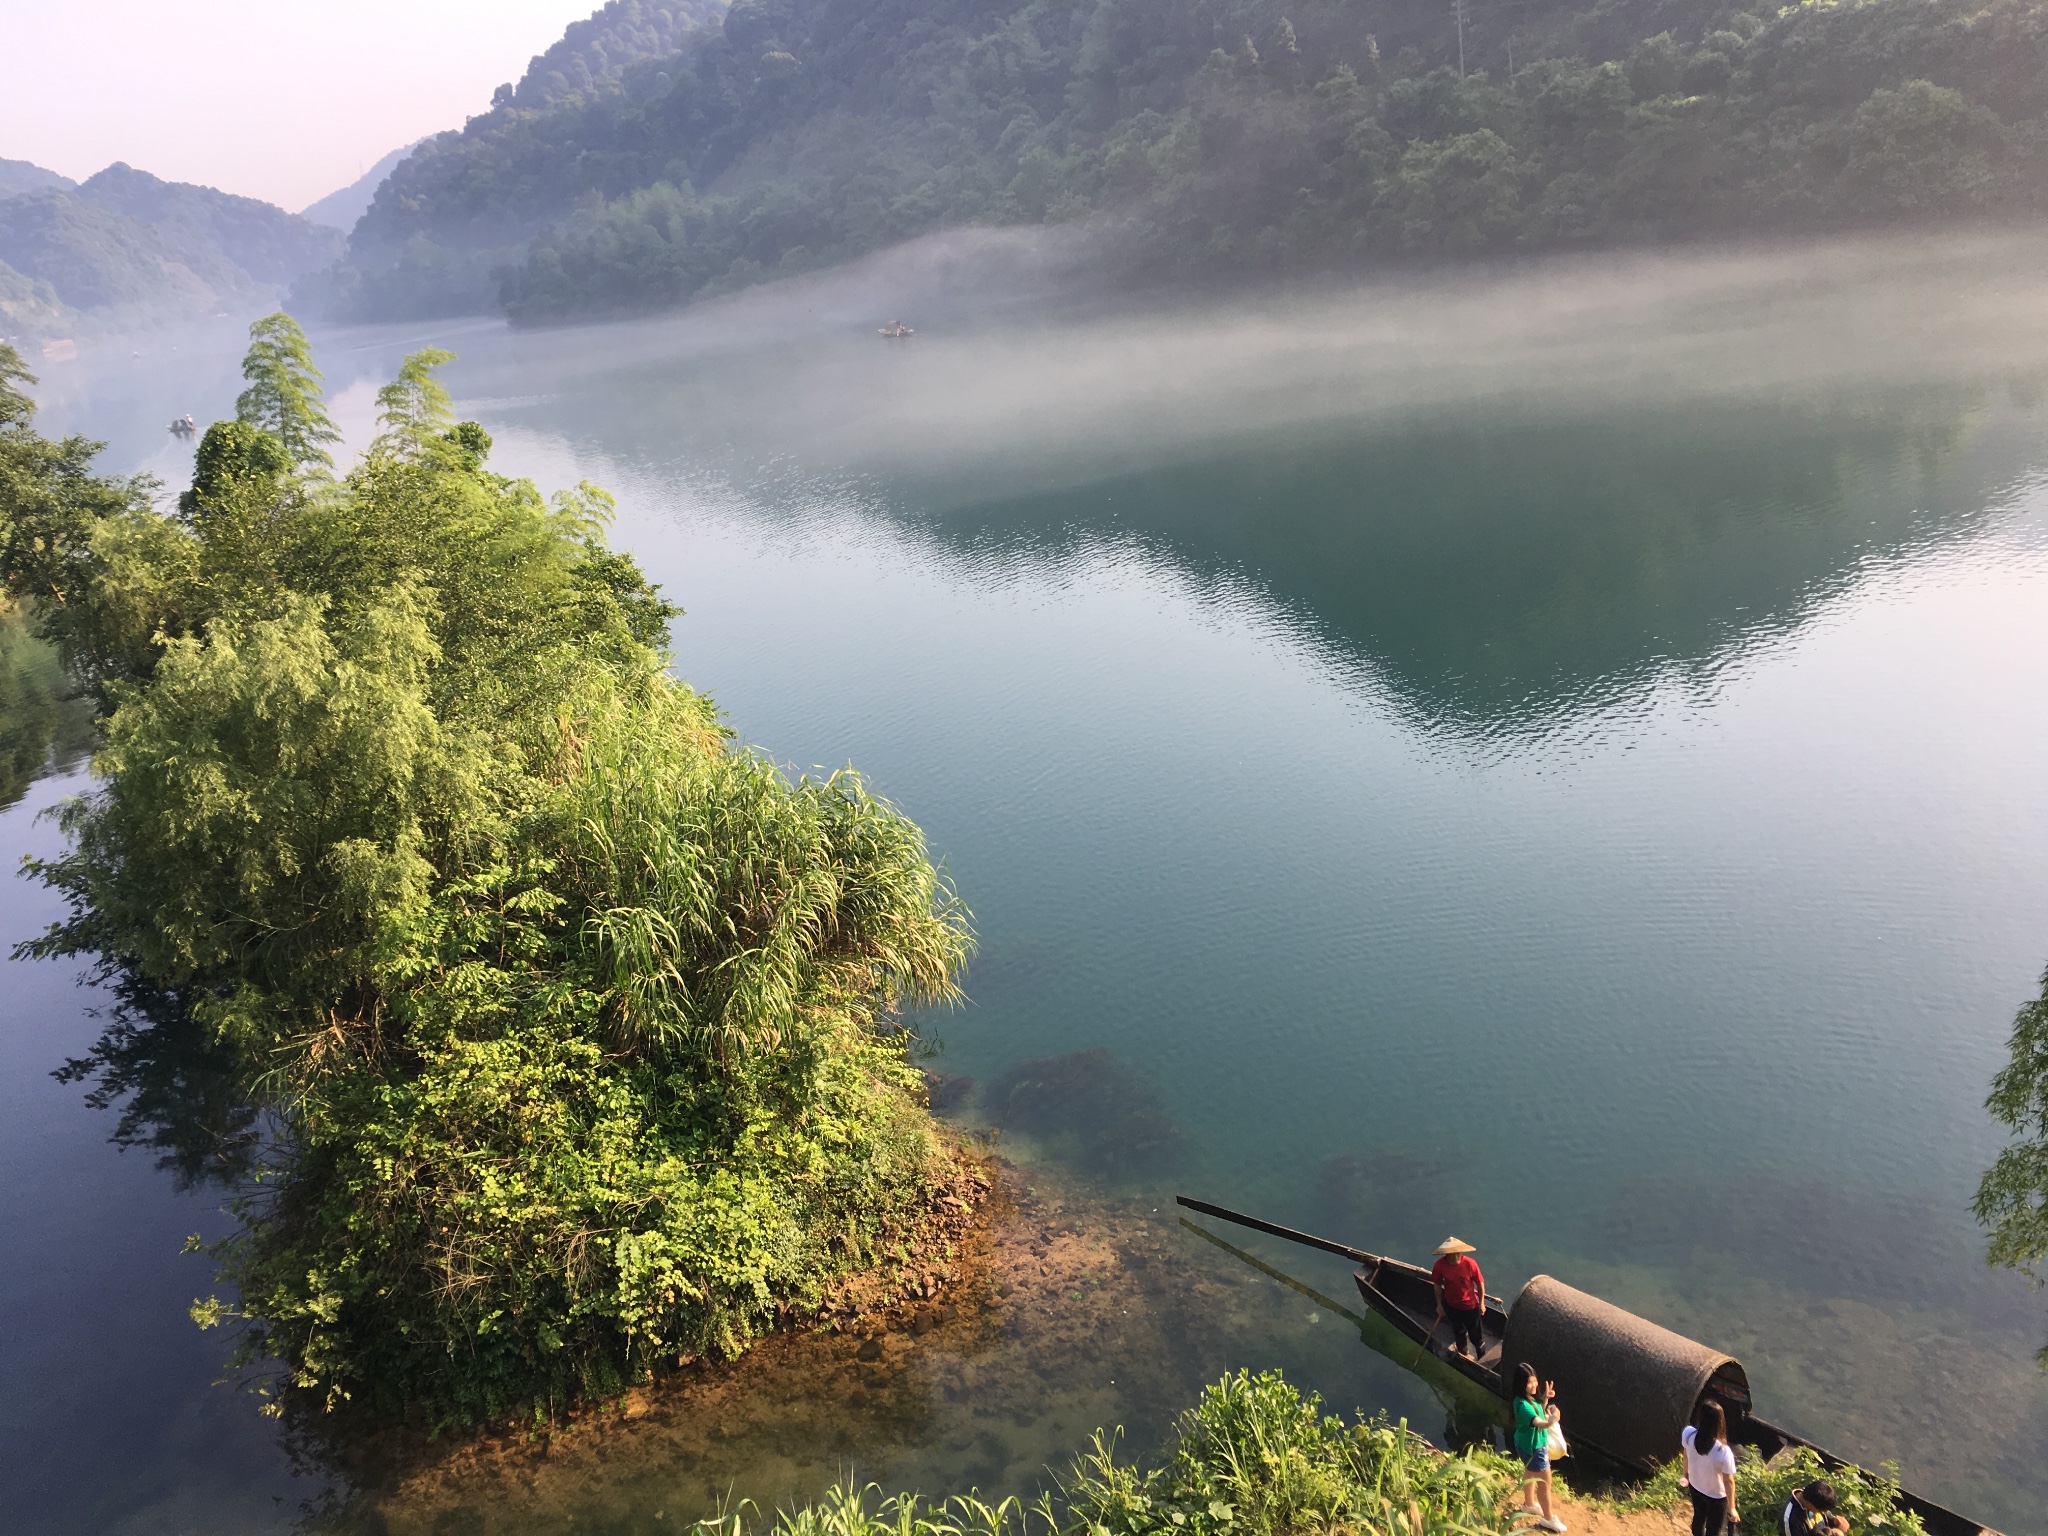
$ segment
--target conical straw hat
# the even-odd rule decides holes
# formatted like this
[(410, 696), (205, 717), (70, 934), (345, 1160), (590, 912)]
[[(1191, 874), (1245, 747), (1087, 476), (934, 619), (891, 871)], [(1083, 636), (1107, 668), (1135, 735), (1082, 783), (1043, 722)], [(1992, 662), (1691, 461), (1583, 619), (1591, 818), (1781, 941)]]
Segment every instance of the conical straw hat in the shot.
[(1469, 1253), (1477, 1251), (1474, 1246), (1454, 1236), (1449, 1237), (1433, 1251), (1435, 1256), (1443, 1256)]

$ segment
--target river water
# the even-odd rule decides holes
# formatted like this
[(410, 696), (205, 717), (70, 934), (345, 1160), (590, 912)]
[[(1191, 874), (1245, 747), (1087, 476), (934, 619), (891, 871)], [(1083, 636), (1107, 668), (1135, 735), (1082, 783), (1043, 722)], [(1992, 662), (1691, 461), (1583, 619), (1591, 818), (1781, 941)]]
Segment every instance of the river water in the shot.
[[(717, 697), (740, 736), (798, 769), (854, 763), (922, 825), (974, 910), (981, 941), (965, 1008), (929, 1021), (970, 1122), (1001, 1119), (1005, 1072), (1046, 1057), (1086, 1112), (1004, 1130), (1012, 1157), (1147, 1212), (1178, 1190), (1412, 1257), (1452, 1231), (1476, 1243), (1494, 1291), (1547, 1271), (1739, 1355), (1766, 1415), (2014, 1533), (2048, 1531), (2046, 1304), (2017, 1277), (1988, 1270), (1967, 1202), (2001, 1141), (1981, 1102), (2048, 954), (2048, 299), (2036, 237), (1576, 262), (1166, 309), (1076, 303), (1018, 247), (942, 245), (659, 322), (522, 335), (477, 322), (316, 335), (341, 420), (362, 441), (375, 385), (412, 346), (449, 345), (457, 404), (496, 436), (495, 466), (553, 487), (589, 477), (620, 496), (617, 536), (677, 600), (676, 670)], [(221, 1229), (220, 1198), (107, 1143), (112, 1117), (48, 1074), (96, 1037), (95, 998), (62, 966), (11, 962), (0, 1018), (1, 1499), (21, 1532), (278, 1531), (305, 1523), (316, 1486), (244, 1395), (212, 1385), (224, 1346), (182, 1315), (209, 1280), (182, 1237)], [(46, 371), (43, 426), (108, 438), (108, 468), (190, 474), (162, 421), (232, 411), (236, 326), (108, 344)], [(1241, 1312), (1190, 1313), (1148, 1348), (1300, 1373), (1338, 1406), (1430, 1415), (1427, 1391), (1298, 1297), (1253, 1274)], [(664, 1441), (645, 1437), (597, 1459), (524, 1526), (516, 1502), (418, 1529), (654, 1529)], [(1028, 1482), (1032, 1468), (914, 1425), (869, 1461), (884, 1480)], [(74, 745), (0, 817), (11, 856), (59, 845), (43, 810), (82, 785)], [(1163, 1409), (1104, 1379), (1077, 1400), (1098, 1423), (1156, 1424)], [(0, 894), (9, 943), (51, 920), (49, 898), (24, 881)], [(1342, 1263), (1249, 1243), (1335, 1297)], [(782, 1496), (790, 1471), (737, 1456), (733, 1493)], [(1162, 1226), (1165, 1261), (1206, 1276), (1227, 1260)], [(976, 1410), (997, 1429), (1036, 1417), (995, 1386)], [(901, 312), (921, 334), (884, 343), (873, 327)]]

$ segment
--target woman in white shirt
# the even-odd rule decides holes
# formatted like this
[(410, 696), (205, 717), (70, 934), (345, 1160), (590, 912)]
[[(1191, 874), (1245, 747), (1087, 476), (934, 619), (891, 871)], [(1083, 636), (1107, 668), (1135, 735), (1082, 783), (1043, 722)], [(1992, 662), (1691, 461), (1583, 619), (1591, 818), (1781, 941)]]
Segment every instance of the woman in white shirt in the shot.
[(1704, 1398), (1695, 1411), (1693, 1422), (1682, 1432), (1681, 1443), (1685, 1460), (1685, 1484), (1692, 1503), (1691, 1536), (1721, 1536), (1725, 1523), (1740, 1523), (1736, 1504), (1736, 1459), (1727, 1441), (1725, 1416), (1719, 1402)]

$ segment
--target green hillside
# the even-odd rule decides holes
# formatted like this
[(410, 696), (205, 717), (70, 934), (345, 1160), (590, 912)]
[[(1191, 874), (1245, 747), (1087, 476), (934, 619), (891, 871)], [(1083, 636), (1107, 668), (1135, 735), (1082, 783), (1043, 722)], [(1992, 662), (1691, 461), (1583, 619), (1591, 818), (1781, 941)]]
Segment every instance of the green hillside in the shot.
[(215, 246), (231, 261), (259, 283), (284, 284), (333, 260), (342, 246), (334, 231), (259, 200), (188, 183), (172, 183), (116, 161), (78, 187), (79, 198), (174, 235), (183, 243)]
[(76, 187), (49, 185), (0, 200), (0, 261), (13, 274), (0, 285), (0, 302), (15, 306), (3, 312), (17, 324), (0, 327), (11, 334), (47, 331), (67, 321), (63, 309), (124, 319), (197, 314), (262, 298), (265, 292), (332, 261), (344, 243), (341, 234), (256, 200), (184, 183), (171, 183), (117, 162)]
[(0, 342), (20, 346), (30, 335), (55, 334), (68, 327), (70, 312), (48, 283), (27, 276), (0, 261)]
[(512, 94), (402, 165), (356, 233), (339, 305), (361, 316), (486, 307), (491, 292), (515, 317), (535, 320), (654, 307), (844, 258), (948, 224), (1092, 222), (1126, 271), (1298, 270), (1619, 243), (2034, 215), (2043, 207), (2048, 116), (2048, 3), (2038, 0), (1891, 0), (1744, 9), (1733, 0), (1556, 0), (1419, 6), (1371, 0), (743, 0), (674, 56), (631, 64), (612, 83), (529, 110)]
[(524, 76), (510, 91), (510, 103), (525, 110), (553, 106), (577, 94), (588, 95), (616, 82), (626, 67), (637, 61), (674, 55), (703, 23), (720, 18), (725, 6), (717, 0), (609, 0), (598, 11), (566, 28), (563, 38), (533, 58)]
[(0, 199), (22, 192), (37, 190), (46, 187), (68, 187), (75, 185), (69, 179), (28, 161), (0, 158)]
[(86, 200), (74, 191), (47, 189), (0, 201), (0, 260), (24, 274), (47, 282), (65, 304), (81, 310), (121, 307), (162, 308), (184, 313), (201, 312), (250, 291), (250, 278), (216, 248), (176, 231), (158, 231), (139, 221)]

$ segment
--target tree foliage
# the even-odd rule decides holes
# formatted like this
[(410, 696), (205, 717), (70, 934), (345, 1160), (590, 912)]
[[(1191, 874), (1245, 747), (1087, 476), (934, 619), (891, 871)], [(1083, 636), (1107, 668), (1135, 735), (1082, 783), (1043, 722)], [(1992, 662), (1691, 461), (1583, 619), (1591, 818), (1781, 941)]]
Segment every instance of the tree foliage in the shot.
[(201, 1321), (239, 1320), (242, 1357), (274, 1356), (297, 1391), (327, 1406), (424, 1404), (443, 1421), (541, 1410), (636, 1379), (663, 1358), (734, 1351), (914, 1220), (941, 1165), (897, 1010), (950, 998), (968, 943), (966, 915), (910, 824), (849, 772), (792, 780), (759, 754), (735, 749), (710, 702), (666, 674), (669, 605), (604, 538), (612, 501), (592, 485), (552, 497), (488, 469), (489, 434), (452, 416), (438, 352), (415, 353), (381, 395), (381, 432), (339, 482), (324, 474), (318, 376), (296, 326), (280, 315), (256, 326), (242, 416), (204, 434), (191, 490), (161, 511), (140, 485), (91, 477), (91, 445), (35, 439), (16, 368), (0, 397), (9, 540), (1, 573), (94, 684), (102, 710), (96, 789), (64, 810), (69, 850), (37, 868), (71, 914), (28, 950), (96, 956), (132, 1007), (72, 1075), (99, 1077), (103, 1095), (170, 1093), (171, 1035), (205, 1044), (205, 1084), (230, 1076), (244, 1108), (227, 1112), (209, 1089), (206, 1133), (124, 1131), (192, 1167), (248, 1168), (241, 1229), (217, 1251), (234, 1296), (197, 1307)]
[[(2044, 974), (2041, 995), (2021, 1007), (2012, 1029), (2009, 1063), (1996, 1077), (1986, 1106), (2015, 1136), (1982, 1178), (1973, 1206), (1977, 1218), (1991, 1229), (1989, 1256), (1991, 1263), (2017, 1268), (2040, 1281), (2048, 1255), (2048, 974)], [(2048, 1345), (2036, 1357), (2048, 1370)]]
[(278, 440), (293, 466), (333, 468), (328, 446), (341, 440), (322, 404), (321, 376), (303, 331), (292, 317), (280, 311), (255, 322), (251, 328), (251, 345), (243, 363), (243, 375), (249, 386), (236, 400), (237, 418)]
[(1745, 9), (1739, 0), (1589, 5), (1580, 0), (1469, 7), (1463, 54), (1453, 7), (1365, 8), (1334, 0), (973, 0), (743, 0), (664, 55), (552, 100), (506, 96), (463, 128), (425, 142), (395, 171), (356, 230), (334, 302), (366, 317), (493, 306), (530, 321), (658, 307), (856, 255), (936, 228), (967, 223), (1090, 225), (1127, 274), (1266, 272), (1659, 240), (2039, 214), (2048, 195), (2039, 152), (2048, 134), (2048, 5), (2041, 0), (1890, 0)]

